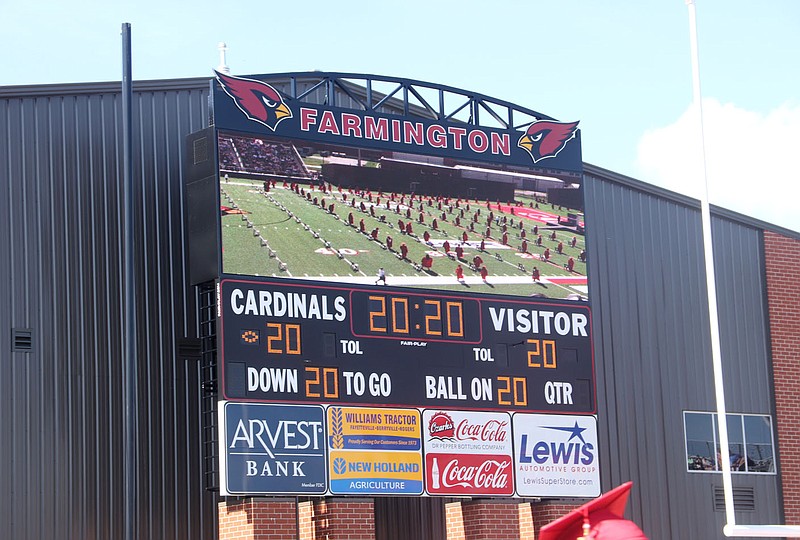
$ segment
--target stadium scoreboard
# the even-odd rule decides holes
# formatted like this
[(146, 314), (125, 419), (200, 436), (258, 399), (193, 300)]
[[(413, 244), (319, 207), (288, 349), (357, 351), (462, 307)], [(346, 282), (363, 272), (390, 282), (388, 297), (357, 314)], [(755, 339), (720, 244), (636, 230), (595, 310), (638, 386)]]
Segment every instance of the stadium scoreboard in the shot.
[(391, 287), (306, 283), (296, 280), (253, 280), (224, 277), (219, 283), (220, 356), (223, 396), (229, 400), (282, 403), (311, 403), (589, 414), (595, 413), (590, 307), (574, 302), (515, 297), (467, 296), (447, 291), (417, 291)]

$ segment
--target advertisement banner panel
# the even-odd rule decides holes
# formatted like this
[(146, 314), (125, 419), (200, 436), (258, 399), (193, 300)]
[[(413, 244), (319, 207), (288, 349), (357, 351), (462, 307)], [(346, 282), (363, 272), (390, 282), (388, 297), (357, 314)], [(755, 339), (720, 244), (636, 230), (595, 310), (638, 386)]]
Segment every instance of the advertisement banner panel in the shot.
[(513, 415), (514, 449), (514, 466), (518, 496), (526, 497), (597, 497), (600, 493), (600, 482), (597, 449), (597, 422), (594, 416), (561, 416), (519, 413)]
[(330, 491), (335, 494), (374, 494), (417, 495), (422, 493), (421, 424), (419, 411), (408, 409), (381, 409), (350, 407), (329, 407), (327, 411), (330, 476)]
[(418, 495), (422, 493), (422, 465), (420, 452), (360, 451), (330, 450), (330, 490), (332, 494), (341, 495), (351, 494), (370, 495)]
[(430, 409), (423, 412), (426, 489), (429, 494), (463, 496), (485, 495), (510, 496), (514, 493), (512, 454), (511, 418), (507, 413), (488, 413)]
[(324, 440), (324, 412), (322, 406), (295, 406), (224, 402), (220, 407), (220, 423), (221, 491), (223, 495), (256, 494), (323, 494), (326, 490), (326, 466)]

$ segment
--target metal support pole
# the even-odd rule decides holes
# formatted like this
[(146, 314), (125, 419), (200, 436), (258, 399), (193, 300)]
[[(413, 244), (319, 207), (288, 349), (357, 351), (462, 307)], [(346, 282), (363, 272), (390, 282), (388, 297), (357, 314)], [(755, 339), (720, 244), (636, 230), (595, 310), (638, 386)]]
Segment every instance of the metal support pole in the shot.
[(132, 540), (136, 539), (137, 477), (137, 371), (136, 367), (137, 351), (137, 334), (135, 292), (134, 221), (132, 130), (131, 23), (122, 23), (123, 64), (122, 87), (122, 119), (124, 206), (124, 270), (123, 274), (124, 286), (123, 374), (124, 432), (124, 453), (123, 457), (124, 471), (124, 540)]

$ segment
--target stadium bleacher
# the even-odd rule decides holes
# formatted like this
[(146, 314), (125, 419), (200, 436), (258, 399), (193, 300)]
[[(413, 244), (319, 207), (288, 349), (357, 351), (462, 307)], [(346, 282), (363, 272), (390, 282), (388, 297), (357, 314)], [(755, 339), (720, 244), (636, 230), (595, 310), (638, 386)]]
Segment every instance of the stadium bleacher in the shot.
[(250, 173), (299, 178), (309, 178), (311, 175), (294, 147), (290, 144), (281, 144), (248, 137), (226, 136), (219, 136), (220, 169), (225, 171)]

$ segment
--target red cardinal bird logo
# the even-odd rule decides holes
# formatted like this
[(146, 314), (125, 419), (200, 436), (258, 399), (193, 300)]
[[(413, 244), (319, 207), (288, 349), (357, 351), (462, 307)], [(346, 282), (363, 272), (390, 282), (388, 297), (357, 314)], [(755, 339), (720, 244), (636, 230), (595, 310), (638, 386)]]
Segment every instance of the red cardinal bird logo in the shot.
[(576, 129), (579, 122), (563, 123), (551, 121), (541, 120), (533, 123), (529, 126), (526, 132), (518, 141), (518, 146), (526, 150), (531, 156), (534, 163), (546, 158), (555, 157), (575, 135)]
[(215, 71), (218, 80), (222, 88), (234, 101), (237, 106), (249, 119), (262, 124), (274, 131), (281, 120), (292, 117), (292, 113), (284, 102), (279, 93), (270, 85), (260, 81), (230, 76)]

